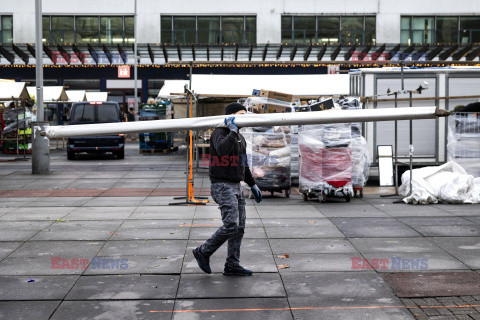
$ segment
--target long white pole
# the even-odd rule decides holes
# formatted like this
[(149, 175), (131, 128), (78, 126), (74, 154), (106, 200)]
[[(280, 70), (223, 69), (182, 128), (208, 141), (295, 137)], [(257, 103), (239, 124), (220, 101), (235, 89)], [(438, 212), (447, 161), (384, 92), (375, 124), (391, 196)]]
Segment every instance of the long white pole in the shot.
[[(430, 119), (450, 115), (447, 111), (439, 109), (435, 107), (416, 107), (412, 108), (397, 108), (350, 110), (339, 110), (308, 112), (261, 114), (251, 114), (239, 115), (235, 117), (236, 124), (240, 127), (274, 126), (340, 123), (383, 121), (419, 119)], [(168, 132), (205, 129), (225, 126), (224, 119), (228, 116), (213, 116), (209, 117), (204, 117), (164, 120), (159, 120), (135, 122), (126, 122), (95, 124), (76, 125), (64, 126), (51, 126), (43, 134), (51, 138), (105, 135), (111, 134), (167, 131)]]
[(35, 22), (36, 26), (35, 33), (35, 47), (36, 69), (36, 100), (37, 110), (36, 114), (37, 122), (41, 122), (44, 121), (43, 94), (43, 43), (42, 39), (43, 35), (42, 28), (42, 0), (35, 0)]

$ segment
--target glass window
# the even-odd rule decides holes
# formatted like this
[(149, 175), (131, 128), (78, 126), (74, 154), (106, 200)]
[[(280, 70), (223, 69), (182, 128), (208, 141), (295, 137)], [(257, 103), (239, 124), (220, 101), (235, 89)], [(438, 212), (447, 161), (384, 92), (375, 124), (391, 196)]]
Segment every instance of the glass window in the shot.
[(42, 24), (43, 34), (42, 39), (44, 43), (50, 43), (50, 16), (43, 16), (42, 19)]
[(365, 17), (365, 37), (364, 42), (367, 43), (375, 43), (376, 39), (376, 21), (375, 17)]
[(77, 34), (76, 43), (98, 43), (99, 39), (99, 20), (97, 16), (85, 16), (81, 17), (76, 17), (76, 30)]
[(222, 17), (222, 43), (244, 43), (244, 16), (240, 17)]
[(173, 20), (174, 37), (173, 42), (177, 43), (181, 43), (188, 44), (196, 42), (196, 17), (174, 17)]
[(161, 41), (164, 43), (172, 43), (172, 17), (170, 16), (162, 16), (161, 19)]
[(316, 26), (316, 17), (294, 17), (293, 24), (294, 22), (294, 39), (296, 43), (312, 43), (316, 42), (315, 34)]
[(410, 30), (411, 26), (410, 25), (411, 21), (411, 17), (401, 17), (401, 29), (406, 29)]
[(411, 30), (402, 30), (401, 33), (401, 43), (408, 44), (410, 45), (411, 44), (410, 31)]
[(98, 105), (97, 109), (98, 117), (98, 123), (115, 122), (120, 122), (120, 118), (119, 111), (116, 106), (117, 105), (105, 104), (101, 104), (103, 105)]
[(13, 41), (13, 20), (12, 16), (3, 16), (1, 17), (0, 34), (0, 42), (5, 43), (12, 43)]
[(290, 16), (282, 16), (281, 21), (281, 26), (282, 32), (281, 30), (282, 38), (282, 43), (290, 43), (293, 41), (292, 36), (292, 17)]
[(247, 44), (255, 44), (256, 42), (256, 17), (252, 16), (247, 16), (249, 17), (245, 17), (246, 31), (246, 36), (245, 34)]
[(124, 23), (125, 27), (124, 34), (124, 40), (126, 44), (133, 44), (135, 40), (134, 33), (134, 17), (132, 16), (128, 16), (124, 18)]
[(9, 16), (2, 16), (1, 20), (2, 24), (2, 30), (9, 30), (13, 29), (13, 17)]
[(317, 23), (318, 28), (317, 33), (317, 38), (318, 42), (325, 43), (338, 43), (339, 39), (339, 35), (340, 17), (320, 16), (319, 15)]
[(363, 43), (363, 17), (342, 17), (341, 22), (341, 43)]
[(434, 43), (434, 17), (412, 17), (412, 43)]
[(437, 17), (437, 21), (436, 28), (437, 26), (436, 35), (436, 42), (441, 43), (458, 43), (458, 17)]
[(461, 17), (460, 20), (460, 30), (461, 42), (464, 43), (476, 43), (480, 42), (480, 17)]
[(95, 123), (94, 105), (86, 104), (80, 104), (75, 107), (73, 116), (72, 123)]
[(198, 43), (209, 44), (216, 44), (220, 43), (220, 17), (198, 17)]
[(101, 17), (100, 21), (101, 29), (101, 43), (110, 43), (115, 44), (123, 42), (123, 17)]
[(75, 41), (74, 20), (74, 16), (51, 16), (51, 28), (50, 39), (52, 43), (57, 43), (61, 44), (74, 43)]

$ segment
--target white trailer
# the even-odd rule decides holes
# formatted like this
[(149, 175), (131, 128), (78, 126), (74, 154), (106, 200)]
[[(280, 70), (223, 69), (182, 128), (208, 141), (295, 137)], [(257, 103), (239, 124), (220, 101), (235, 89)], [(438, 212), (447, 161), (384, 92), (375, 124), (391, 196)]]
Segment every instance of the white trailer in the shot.
[[(416, 90), (420, 85), (425, 86), (424, 81), (428, 82), (428, 89), (419, 94), (414, 94), (413, 98), (432, 98), (467, 96), (480, 96), (480, 67), (459, 67), (425, 68), (419, 69), (403, 67), (404, 90)], [(394, 108), (394, 101), (376, 101), (374, 100), (394, 99), (393, 95), (386, 96), (387, 91), (393, 92), (401, 89), (402, 68), (394, 67), (392, 68), (366, 68), (350, 70), (350, 95), (368, 97), (368, 101), (364, 105), (365, 109)], [(418, 120), (413, 121), (414, 166), (437, 165), (447, 161), (447, 141), (448, 127), (445, 117), (436, 119)], [(364, 135), (367, 140), (374, 166), (378, 164), (377, 145), (395, 145), (394, 136), (395, 136), (394, 121), (389, 122), (372, 122), (364, 124)], [(479, 98), (471, 97), (472, 98), (451, 99), (413, 100), (413, 106), (430, 106), (434, 105), (443, 109), (452, 110), (458, 105), (466, 105), (473, 102), (479, 101)], [(408, 163), (409, 149), (409, 121), (398, 121), (398, 155), (400, 163)], [(409, 107), (409, 101), (398, 101), (398, 108)], [(398, 95), (398, 99), (404, 99), (409, 97), (408, 93)]]

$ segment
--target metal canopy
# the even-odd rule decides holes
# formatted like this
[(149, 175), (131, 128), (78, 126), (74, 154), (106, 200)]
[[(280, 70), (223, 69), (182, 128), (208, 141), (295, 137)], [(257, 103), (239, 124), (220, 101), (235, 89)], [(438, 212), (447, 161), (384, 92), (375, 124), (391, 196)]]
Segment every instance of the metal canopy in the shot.
[[(356, 44), (269, 44), (251, 45), (227, 44), (220, 45), (138, 44), (139, 65), (172, 65), (188, 63), (203, 64), (226, 64), (230, 63), (253, 64), (345, 64), (353, 65), (392, 64), (397, 64), (401, 61), (422, 64), (479, 64), (480, 45), (476, 44), (425, 44), (421, 45), (391, 44), (364, 45)], [(44, 65), (116, 65), (133, 64), (133, 46), (129, 45), (82, 44), (64, 45), (47, 45), (43, 44)], [(0, 65), (35, 65), (34, 45), (30, 44), (2, 44), (0, 48)]]

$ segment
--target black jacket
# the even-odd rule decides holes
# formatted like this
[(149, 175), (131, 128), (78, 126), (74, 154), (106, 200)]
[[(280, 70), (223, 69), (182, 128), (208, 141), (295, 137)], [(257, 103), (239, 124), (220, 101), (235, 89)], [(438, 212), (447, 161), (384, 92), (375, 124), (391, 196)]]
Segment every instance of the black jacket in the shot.
[(210, 138), (210, 154), (209, 173), (211, 182), (236, 182), (245, 181), (251, 188), (255, 183), (248, 165), (246, 151), (246, 143), (244, 137), (240, 134), (234, 132), (224, 127), (215, 129)]

